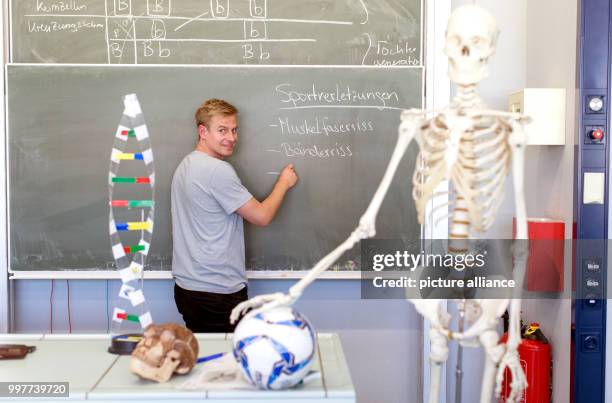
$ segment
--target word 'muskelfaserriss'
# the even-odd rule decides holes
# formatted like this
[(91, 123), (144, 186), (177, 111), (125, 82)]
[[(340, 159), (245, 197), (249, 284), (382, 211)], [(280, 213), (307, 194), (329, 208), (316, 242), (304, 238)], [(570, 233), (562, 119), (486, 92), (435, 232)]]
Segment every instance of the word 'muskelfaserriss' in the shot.
[(272, 125), (280, 128), (281, 134), (294, 135), (314, 135), (321, 134), (327, 136), (338, 134), (347, 134), (361, 132), (374, 132), (374, 123), (370, 120), (356, 120), (353, 122), (330, 122), (328, 116), (320, 117), (316, 116), (314, 120), (304, 119), (296, 122), (292, 121), (287, 117), (278, 117), (278, 124)]

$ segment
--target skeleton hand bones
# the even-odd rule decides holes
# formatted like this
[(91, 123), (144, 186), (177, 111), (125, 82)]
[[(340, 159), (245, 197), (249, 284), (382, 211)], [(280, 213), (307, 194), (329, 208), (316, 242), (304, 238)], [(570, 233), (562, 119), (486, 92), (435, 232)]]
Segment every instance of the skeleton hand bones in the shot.
[(495, 392), (496, 396), (500, 396), (504, 378), (505, 369), (508, 368), (512, 377), (510, 392), (509, 396), (506, 399), (507, 402), (511, 402), (520, 401), (521, 395), (528, 385), (520, 360), (518, 350), (508, 347), (502, 357), (497, 370), (496, 379), (496, 387)]
[(232, 311), (230, 317), (230, 323), (235, 324), (240, 317), (248, 313), (248, 316), (255, 315), (260, 312), (283, 306), (290, 306), (296, 301), (299, 296), (298, 294), (292, 295), (290, 290), (289, 294), (277, 293), (260, 295), (238, 304)]

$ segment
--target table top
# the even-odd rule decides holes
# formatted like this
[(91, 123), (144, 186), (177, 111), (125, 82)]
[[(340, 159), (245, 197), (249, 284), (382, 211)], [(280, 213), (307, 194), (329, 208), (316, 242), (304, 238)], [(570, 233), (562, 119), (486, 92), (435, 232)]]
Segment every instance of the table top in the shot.
[[(24, 344), (36, 347), (36, 351), (22, 359), (14, 360), (0, 360), (0, 380), (7, 382), (69, 382), (70, 395), (69, 400), (108, 401), (166, 400), (193, 401), (205, 399), (227, 403), (242, 401), (257, 402), (283, 401), (308, 402), (324, 401), (343, 402), (355, 402), (355, 393), (338, 335), (322, 333), (318, 335), (318, 348), (312, 369), (321, 372), (321, 378), (295, 388), (279, 391), (243, 390), (185, 390), (177, 387), (194, 375), (194, 370), (190, 374), (174, 376), (167, 384), (143, 380), (129, 371), (130, 356), (119, 356), (108, 353), (107, 349), (110, 344), (110, 335), (36, 335), (0, 334), (0, 344)], [(197, 334), (201, 356), (231, 351), (231, 334)]]

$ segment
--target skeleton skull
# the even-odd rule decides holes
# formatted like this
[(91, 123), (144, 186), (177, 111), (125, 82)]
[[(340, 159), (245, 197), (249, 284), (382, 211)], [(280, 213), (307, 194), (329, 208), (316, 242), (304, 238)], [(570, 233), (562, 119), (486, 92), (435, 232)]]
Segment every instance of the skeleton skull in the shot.
[(449, 76), (452, 81), (460, 85), (467, 85), (476, 84), (488, 75), (488, 60), (495, 52), (499, 31), (494, 17), (487, 11), (474, 5), (469, 4), (458, 8), (452, 13), (447, 26), (445, 47), (444, 52), (449, 58)]
[(192, 332), (188, 328), (172, 323), (159, 325), (149, 325), (144, 332), (144, 337), (138, 344), (133, 352), (129, 370), (143, 378), (161, 382), (165, 382), (169, 380), (173, 373), (184, 374), (190, 372), (196, 362), (198, 354), (198, 343)]

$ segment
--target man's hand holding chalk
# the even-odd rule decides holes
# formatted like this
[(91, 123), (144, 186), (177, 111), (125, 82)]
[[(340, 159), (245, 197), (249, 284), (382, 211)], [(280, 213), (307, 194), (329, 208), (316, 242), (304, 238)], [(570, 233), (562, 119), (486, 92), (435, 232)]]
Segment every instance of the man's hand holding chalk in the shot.
[(294, 164), (291, 163), (286, 166), (281, 172), (279, 176), (278, 182), (286, 186), (286, 189), (289, 189), (295, 185), (298, 181), (298, 177), (296, 173), (294, 168)]

